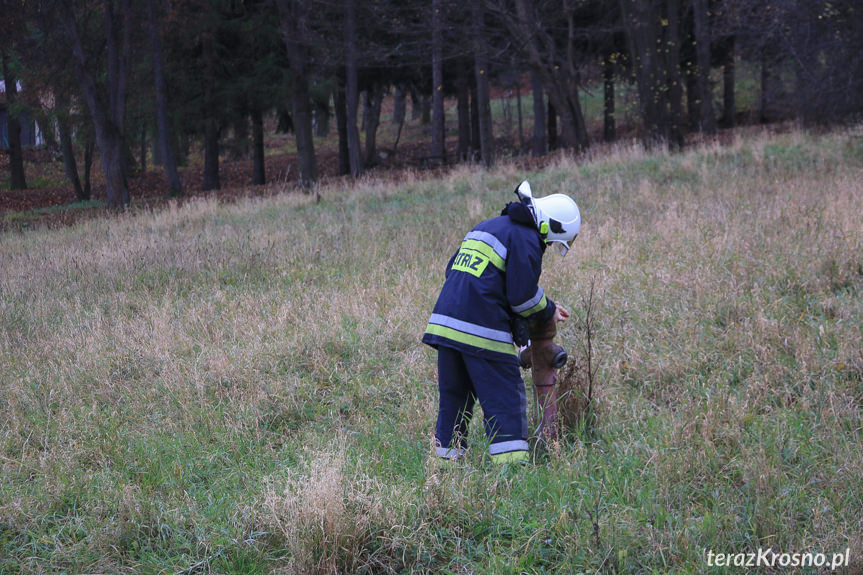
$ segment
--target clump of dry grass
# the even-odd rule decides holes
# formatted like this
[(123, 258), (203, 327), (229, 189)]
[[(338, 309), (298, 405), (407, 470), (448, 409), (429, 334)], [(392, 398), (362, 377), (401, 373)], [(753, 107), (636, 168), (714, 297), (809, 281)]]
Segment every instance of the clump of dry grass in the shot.
[(377, 481), (356, 471), (347, 460), (346, 446), (342, 444), (328, 451), (310, 453), (305, 468), (287, 470), (286, 477), (269, 480), (263, 502), (266, 511), (261, 523), (265, 529), (273, 529), (281, 535), (290, 558), (287, 567), (290, 573), (328, 574), (355, 573), (364, 570), (381, 571), (375, 568), (376, 558), (372, 552), (379, 532), (391, 528), (393, 517), (390, 510), (384, 504), (382, 488)]

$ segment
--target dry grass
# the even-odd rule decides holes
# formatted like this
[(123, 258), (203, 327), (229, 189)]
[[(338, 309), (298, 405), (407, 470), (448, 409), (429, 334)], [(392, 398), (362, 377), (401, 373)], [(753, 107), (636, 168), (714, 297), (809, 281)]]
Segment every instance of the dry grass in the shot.
[[(322, 201), (291, 193), (229, 205), (203, 200), (160, 211), (87, 222), (72, 228), (0, 235), (0, 572), (450, 572), (454, 573), (703, 572), (705, 550), (845, 551), (861, 566), (863, 354), (863, 231), (860, 219), (863, 146), (859, 129), (817, 137), (798, 131), (778, 137), (744, 131), (731, 146), (704, 145), (679, 155), (654, 154), (625, 144), (577, 160), (564, 156), (540, 173), (523, 174), (512, 164), (490, 173), (463, 168), (434, 181), (410, 173), (398, 184), (366, 179), (350, 189), (322, 188)], [(441, 281), (444, 264), (470, 224), (497, 213), (524, 175), (539, 193), (574, 192), (585, 214), (583, 232), (572, 256), (548, 255), (543, 287), (576, 315), (560, 332), (560, 340), (575, 357), (582, 346), (585, 296), (594, 285), (595, 421), (589, 434), (575, 428), (526, 470), (496, 469), (484, 458), (480, 425), (471, 432), (469, 457), (452, 467), (441, 467), (427, 455), (436, 402), (434, 354), (418, 342)]]
[(269, 486), (263, 503), (268, 512), (263, 525), (281, 534), (290, 558), (287, 568), (289, 573), (354, 573), (361, 567), (368, 567), (372, 560), (369, 551), (378, 532), (386, 532), (393, 524), (392, 518), (388, 517), (380, 484), (362, 473), (348, 468), (346, 447), (341, 445), (330, 451), (307, 454), (308, 467), (305, 471), (289, 470), (284, 487)]

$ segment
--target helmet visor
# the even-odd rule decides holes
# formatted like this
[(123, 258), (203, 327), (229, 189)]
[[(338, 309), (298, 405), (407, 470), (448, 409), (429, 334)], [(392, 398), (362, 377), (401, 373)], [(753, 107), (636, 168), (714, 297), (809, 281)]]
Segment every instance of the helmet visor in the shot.
[(572, 247), (577, 237), (577, 235), (568, 241), (564, 241), (556, 240), (554, 241), (561, 256), (565, 256)]

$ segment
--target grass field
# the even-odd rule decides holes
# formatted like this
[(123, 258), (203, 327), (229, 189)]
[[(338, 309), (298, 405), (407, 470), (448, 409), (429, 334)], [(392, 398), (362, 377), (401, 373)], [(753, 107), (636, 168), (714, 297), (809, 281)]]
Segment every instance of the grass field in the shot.
[[(397, 183), (367, 179), (350, 188), (322, 187), (320, 197), (291, 193), (228, 204), (199, 199), (171, 209), (95, 219), (70, 228), (0, 234), (0, 573), (744, 573), (745, 567), (715, 567), (715, 554), (779, 553), (763, 572), (823, 572), (846, 549), (851, 565), (836, 572), (863, 573), (863, 185), (863, 134), (859, 129), (817, 136), (798, 131), (778, 136), (743, 130), (726, 148), (707, 144), (677, 155), (647, 152), (634, 145), (594, 151), (589, 159), (563, 157), (536, 174), (506, 164), (490, 172), (462, 167), (439, 180), (412, 173)], [(547, 254), (542, 286), (574, 313), (558, 340), (583, 362), (586, 300), (593, 286), (591, 353), (597, 364), (593, 426), (569, 428), (561, 441), (533, 452), (532, 466), (494, 467), (486, 457), (480, 425), (474, 425), (468, 457), (454, 465), (442, 465), (429, 456), (436, 409), (435, 354), (419, 343), (449, 256), (474, 222), (497, 214), (523, 176), (538, 194), (572, 192), (582, 208), (584, 226), (573, 254)], [(782, 566), (785, 560), (816, 563), (822, 552), (825, 566)]]

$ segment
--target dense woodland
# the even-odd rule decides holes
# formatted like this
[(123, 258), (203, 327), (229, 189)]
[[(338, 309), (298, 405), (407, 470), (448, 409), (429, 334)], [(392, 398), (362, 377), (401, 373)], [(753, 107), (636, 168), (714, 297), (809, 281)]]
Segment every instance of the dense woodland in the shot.
[[(272, 128), (295, 135), (299, 185), (310, 187), (319, 176), (314, 140), (334, 122), (338, 135), (339, 172), (356, 177), (374, 165), (382, 98), (392, 96), (396, 121), (403, 121), (409, 100), (429, 125), (427, 161), (438, 164), (471, 161), (493, 166), (496, 152), (491, 100), (494, 87), (514, 86), (533, 103), (532, 155), (542, 155), (555, 148), (583, 151), (592, 144), (581, 101), (586, 87), (602, 91), (604, 106), (601, 138), (613, 142), (617, 132), (615, 106), (621, 85), (634, 88), (638, 96), (638, 134), (647, 145), (679, 149), (689, 133), (711, 134), (737, 123), (735, 68), (743, 64), (760, 70), (758, 122), (792, 119), (821, 124), (859, 121), (863, 109), (863, 10), (857, 0), (435, 0), (425, 1), (279, 0), (0, 0), (0, 55), (8, 121), (10, 181), (13, 190), (26, 188), (26, 167), (18, 135), (21, 114), (38, 119), (50, 145), (62, 155), (67, 175), (81, 200), (90, 197), (89, 174), (95, 156), (104, 175), (106, 204), (117, 209), (130, 203), (127, 178), (141, 166), (136, 149), (151, 148), (153, 160), (164, 168), (169, 194), (183, 194), (178, 171), (192, 153), (203, 155), (204, 189), (220, 188), (219, 161), (229, 134), (249, 142), (254, 184), (265, 183), (264, 131)], [(455, 102), (457, 129), (455, 155), (446, 146), (445, 102)]]

